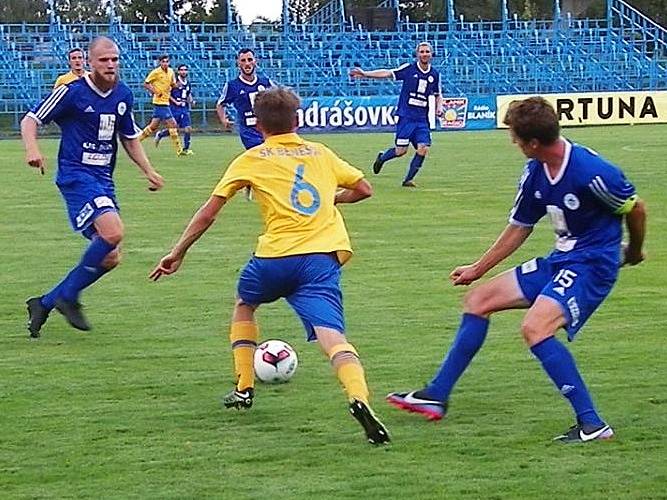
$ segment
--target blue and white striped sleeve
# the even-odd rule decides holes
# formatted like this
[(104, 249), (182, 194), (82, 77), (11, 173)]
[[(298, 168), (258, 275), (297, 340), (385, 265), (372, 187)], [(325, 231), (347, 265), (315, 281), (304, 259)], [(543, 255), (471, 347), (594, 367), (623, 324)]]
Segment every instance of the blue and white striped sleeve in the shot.
[(51, 94), (45, 98), (42, 102), (30, 110), (26, 115), (32, 118), (40, 125), (48, 123), (62, 115), (67, 111), (67, 105), (70, 100), (71, 91), (68, 85), (61, 85), (53, 90)]
[(588, 184), (589, 188), (597, 200), (616, 214), (621, 215), (625, 214), (631, 211), (637, 200), (637, 196), (635, 188), (633, 184), (629, 182), (621, 170), (610, 164), (608, 167), (600, 171), (592, 178)]

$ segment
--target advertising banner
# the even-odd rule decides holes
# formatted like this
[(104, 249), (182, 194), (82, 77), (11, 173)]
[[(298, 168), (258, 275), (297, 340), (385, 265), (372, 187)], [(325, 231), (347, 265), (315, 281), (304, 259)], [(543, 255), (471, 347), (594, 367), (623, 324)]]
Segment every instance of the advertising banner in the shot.
[[(656, 123), (667, 123), (667, 91), (631, 91), (629, 92), (598, 92), (551, 94), (542, 94), (554, 107), (558, 116), (561, 126), (596, 125)], [(506, 128), (502, 121), (510, 102), (517, 99), (524, 99), (536, 94), (504, 95), (497, 96), (497, 127)]]
[[(397, 119), (395, 115), (398, 95), (390, 96), (356, 97), (339, 98), (335, 97), (310, 98), (302, 100), (302, 106), (298, 113), (299, 126), (304, 132), (313, 131), (331, 132), (336, 131), (376, 131), (393, 132)], [(432, 130), (453, 130), (492, 129), (496, 127), (496, 104), (494, 95), (480, 97), (443, 97), (443, 116), (439, 119), (435, 114), (435, 97), (430, 98), (429, 115), (429, 122)]]

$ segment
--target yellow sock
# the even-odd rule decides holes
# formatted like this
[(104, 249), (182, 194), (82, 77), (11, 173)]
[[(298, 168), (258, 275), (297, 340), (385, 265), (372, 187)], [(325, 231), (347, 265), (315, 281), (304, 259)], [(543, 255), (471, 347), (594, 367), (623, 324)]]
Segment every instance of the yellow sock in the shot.
[(178, 133), (178, 130), (175, 128), (169, 128), (168, 130), (170, 138), (175, 149), (177, 154), (180, 154), (182, 151), (182, 147)]
[(254, 388), (254, 366), (253, 361), (259, 335), (259, 330), (256, 323), (248, 321), (232, 322), (230, 330), (230, 338), (234, 362), (234, 366), (237, 379), (237, 389), (242, 390), (248, 388)]
[(349, 343), (336, 345), (329, 353), (329, 356), (333, 365), (336, 370), (337, 376), (345, 391), (349, 400), (356, 399), (363, 402), (367, 405), (369, 404), (369, 392), (365, 378), (364, 370), (360, 362), (355, 348)]
[(141, 136), (140, 134), (139, 139), (141, 141), (142, 141), (153, 134), (153, 130), (148, 126), (142, 130)]

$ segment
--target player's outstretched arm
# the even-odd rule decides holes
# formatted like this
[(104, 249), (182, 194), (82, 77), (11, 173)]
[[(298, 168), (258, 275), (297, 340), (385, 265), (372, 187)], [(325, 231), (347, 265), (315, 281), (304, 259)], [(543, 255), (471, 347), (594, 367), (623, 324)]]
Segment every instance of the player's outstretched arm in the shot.
[(162, 188), (164, 184), (164, 180), (160, 174), (156, 172), (147, 157), (139, 139), (137, 138), (129, 139), (121, 136), (121, 142), (129, 157), (140, 169), (150, 183), (149, 190), (156, 191)]
[(226, 202), (226, 198), (220, 197), (214, 195), (196, 212), (176, 244), (168, 254), (162, 258), (158, 264), (150, 274), (149, 278), (156, 282), (161, 276), (172, 274), (178, 270), (188, 250), (208, 229), (215, 221), (218, 214)]
[(501, 234), (489, 249), (473, 264), (458, 267), (453, 270), (450, 275), (450, 279), (454, 285), (468, 285), (480, 278), (499, 263), (513, 253), (519, 248), (532, 232), (532, 227), (508, 224)]
[(338, 191), (335, 196), (334, 201), (335, 204), (350, 203), (354, 203), (363, 200), (372, 196), (373, 192), (371, 184), (365, 179), (361, 179), (351, 188), (344, 188)]
[(25, 159), (27, 164), (32, 167), (38, 169), (43, 176), (46, 166), (45, 159), (41, 153), (37, 142), (38, 130), (38, 125), (34, 118), (25, 115), (21, 122), (21, 134), (26, 153)]
[(359, 67), (355, 67), (350, 70), (349, 75), (354, 78), (367, 78), (378, 79), (393, 78), (393, 72), (389, 70), (385, 69), (381, 69), (366, 71)]
[(623, 265), (634, 265), (638, 264), (644, 260), (645, 256), (642, 249), (646, 230), (646, 207), (643, 200), (638, 199), (631, 211), (626, 214), (625, 221), (629, 240), (627, 245), (624, 250), (624, 258)]

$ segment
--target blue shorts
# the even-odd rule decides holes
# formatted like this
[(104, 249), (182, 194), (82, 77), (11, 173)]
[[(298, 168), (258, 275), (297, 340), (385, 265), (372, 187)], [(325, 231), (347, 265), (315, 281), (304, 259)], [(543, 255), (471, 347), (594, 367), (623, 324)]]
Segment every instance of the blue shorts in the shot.
[(177, 124), (178, 128), (183, 128), (190, 127), (191, 125), (190, 109), (186, 106), (187, 107), (182, 107), (170, 106), (171, 113)]
[(414, 121), (404, 117), (400, 117), (396, 125), (395, 144), (398, 147), (406, 147), (411, 143), (416, 150), (419, 144), (431, 145), (431, 135), (429, 125), (427, 121)]
[(112, 181), (105, 181), (91, 174), (79, 173), (73, 175), (67, 175), (57, 181), (57, 185), (64, 199), (72, 228), (87, 238), (91, 238), (95, 231), (93, 224), (94, 220), (102, 214), (111, 211), (118, 212), (119, 208), (116, 200), (114, 187)]
[(157, 118), (161, 120), (167, 120), (173, 118), (173, 116), (169, 105), (154, 105), (153, 118)]
[(257, 129), (248, 127), (239, 127), (239, 133), (241, 141), (245, 149), (250, 149), (263, 143), (264, 142), (264, 138), (260, 132)]
[(306, 331), (308, 341), (316, 340), (313, 327), (328, 327), (344, 333), (345, 329), (342, 296), (340, 288), (340, 265), (335, 255), (318, 253), (274, 258), (261, 258), (253, 256), (242, 271), (238, 283), (238, 295), (242, 302), (249, 305), (257, 305), (271, 302), (284, 297), (302, 321)]
[(597, 262), (554, 262), (547, 258), (537, 258), (526, 262), (515, 268), (515, 274), (520, 288), (526, 300), (532, 304), (539, 295), (548, 297), (557, 302), (561, 307), (567, 322), (565, 326), (568, 336), (568, 340), (572, 341), (579, 330), (612, 290), (618, 274), (618, 267), (601, 265)]

